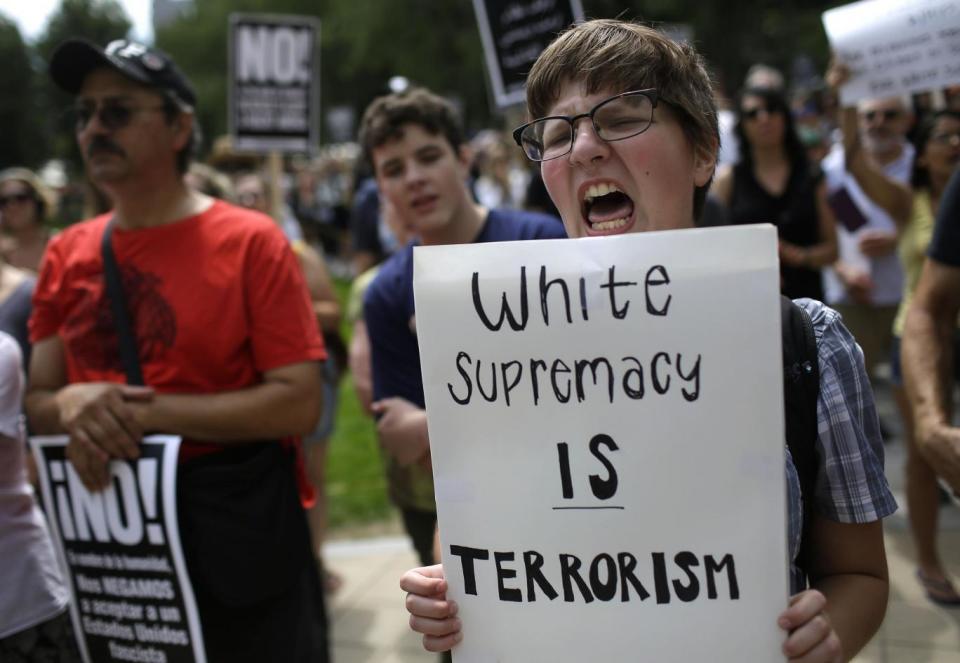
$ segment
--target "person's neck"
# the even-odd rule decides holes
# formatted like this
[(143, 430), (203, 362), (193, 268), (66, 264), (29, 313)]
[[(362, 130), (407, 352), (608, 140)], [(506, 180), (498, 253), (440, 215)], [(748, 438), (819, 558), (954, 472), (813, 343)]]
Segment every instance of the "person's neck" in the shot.
[(152, 182), (125, 183), (121, 186), (113, 187), (105, 187), (114, 203), (114, 216), (117, 227), (124, 229), (142, 229), (169, 224), (199, 213), (210, 206), (212, 199), (191, 189), (178, 177), (177, 177), (159, 184)]
[(904, 143), (900, 142), (878, 150), (874, 150), (871, 155), (875, 163), (881, 167), (885, 167), (894, 162), (901, 157), (905, 148)]
[(769, 170), (774, 168), (781, 167), (788, 163), (786, 152), (782, 145), (776, 145), (774, 146), (752, 147), (751, 152), (754, 168), (761, 171)]
[(11, 234), (15, 240), (18, 247), (31, 247), (43, 244), (47, 241), (48, 234), (47, 229), (39, 223), (34, 223), (21, 228)]
[(930, 176), (930, 185), (928, 193), (930, 206), (932, 212), (935, 217), (937, 214), (941, 197), (950, 179), (949, 175), (945, 177)]
[(472, 243), (479, 234), (487, 218), (488, 210), (484, 207), (474, 203), (468, 199), (461, 206), (454, 214), (454, 218), (442, 228), (432, 233), (422, 233), (420, 237), (422, 245), (444, 245)]

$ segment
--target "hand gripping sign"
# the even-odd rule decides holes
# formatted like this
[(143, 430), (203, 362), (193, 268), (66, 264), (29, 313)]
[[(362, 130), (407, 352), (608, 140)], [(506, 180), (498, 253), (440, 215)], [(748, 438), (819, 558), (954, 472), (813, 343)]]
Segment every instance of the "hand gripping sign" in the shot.
[(785, 510), (783, 403), (776, 229), (767, 226), (648, 233), (608, 238), (418, 247), (414, 253), (417, 323), (445, 572), (463, 624), (464, 639), (453, 652), (456, 663), (499, 661), (780, 661), (783, 637), (775, 619), (787, 604), (788, 581)]
[(202, 663), (206, 661), (199, 619), (180, 544), (175, 497), (175, 489), (179, 438), (163, 436), (145, 437), (140, 447), (140, 457), (135, 461), (115, 460), (110, 465), (112, 480), (109, 488), (94, 494), (87, 490), (65, 455), (67, 436), (32, 437), (31, 444), (38, 469), (44, 504), (57, 548), (68, 571), (72, 592), (71, 615), (84, 661), (134, 661), (144, 663)]

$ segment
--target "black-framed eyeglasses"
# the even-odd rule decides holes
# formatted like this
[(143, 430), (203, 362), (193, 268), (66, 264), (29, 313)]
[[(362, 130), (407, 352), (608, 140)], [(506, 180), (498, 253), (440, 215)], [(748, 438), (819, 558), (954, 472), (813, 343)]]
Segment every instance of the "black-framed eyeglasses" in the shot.
[(658, 91), (651, 89), (624, 92), (602, 101), (586, 113), (573, 116), (549, 116), (535, 120), (516, 129), (513, 133), (514, 139), (531, 161), (540, 162), (562, 157), (572, 150), (577, 124), (580, 119), (589, 117), (597, 136), (607, 142), (622, 140), (641, 134), (650, 127), (659, 98)]
[(110, 131), (119, 130), (129, 125), (135, 113), (164, 110), (165, 106), (161, 104), (150, 106), (139, 106), (126, 103), (121, 101), (107, 100), (101, 104), (85, 103), (75, 106), (67, 111), (76, 132), (82, 132), (96, 115), (101, 126)]

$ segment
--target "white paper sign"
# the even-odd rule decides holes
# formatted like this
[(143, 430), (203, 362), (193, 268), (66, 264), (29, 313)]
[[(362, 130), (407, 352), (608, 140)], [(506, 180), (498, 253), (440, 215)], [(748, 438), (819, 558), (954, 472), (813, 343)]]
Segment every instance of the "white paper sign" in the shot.
[(851, 68), (851, 79), (841, 90), (841, 101), (846, 106), (863, 99), (885, 97), (936, 89), (960, 82), (960, 0), (865, 0), (826, 11), (823, 15), (823, 21), (830, 44), (840, 60)]
[(567, 240), (551, 240), (417, 248), (414, 253), (416, 311), (443, 555), (450, 595), (459, 605), (465, 639), (454, 650), (455, 663), (627, 661), (781, 661), (782, 634), (775, 622), (788, 597), (780, 318), (775, 229), (770, 225)]
[(151, 436), (143, 439), (138, 460), (115, 460), (110, 463), (111, 486), (95, 494), (87, 491), (65, 454), (67, 436), (31, 437), (31, 445), (38, 469), (44, 504), (57, 549), (67, 571), (71, 589), (71, 616), (80, 649), (85, 663), (104, 661), (153, 661), (169, 663), (205, 663), (206, 659), (199, 616), (182, 551), (177, 520), (175, 491), (179, 437)]

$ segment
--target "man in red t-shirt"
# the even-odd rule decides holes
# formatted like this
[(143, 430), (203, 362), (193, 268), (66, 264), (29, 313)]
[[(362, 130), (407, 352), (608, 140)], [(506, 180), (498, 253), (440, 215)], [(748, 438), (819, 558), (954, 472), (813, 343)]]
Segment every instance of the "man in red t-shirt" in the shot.
[[(189, 189), (183, 180), (194, 138), (195, 95), (189, 82), (165, 54), (129, 41), (115, 41), (103, 49), (82, 40), (67, 40), (53, 54), (49, 73), (60, 87), (77, 96), (75, 133), (90, 176), (115, 204), (113, 212), (70, 227), (50, 242), (41, 269), (30, 327), (34, 346), (26, 408), (34, 433), (69, 433), (67, 454), (86, 486), (95, 491), (109, 485), (108, 461), (136, 457), (141, 436), (152, 431), (183, 436), (177, 492), (181, 538), (200, 613), (208, 659), (238, 661), (327, 661), (323, 603), (295, 481), (295, 437), (311, 431), (321, 410), (318, 361), (326, 357), (301, 272), (285, 237), (268, 217), (215, 200)], [(105, 290), (101, 243), (108, 224), (145, 386), (127, 386), (110, 299)], [(253, 522), (254, 513), (265, 513), (269, 522)]]

